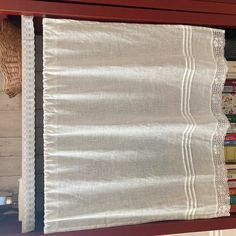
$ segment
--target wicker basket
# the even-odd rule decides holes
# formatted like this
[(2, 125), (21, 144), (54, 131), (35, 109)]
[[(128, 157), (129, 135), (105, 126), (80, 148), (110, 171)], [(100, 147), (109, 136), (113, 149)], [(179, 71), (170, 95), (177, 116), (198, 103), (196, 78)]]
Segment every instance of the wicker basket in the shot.
[(10, 98), (15, 96), (21, 92), (21, 88), (22, 82), (21, 77), (22, 73), (21, 68), (22, 61), (21, 54), (21, 30), (14, 25), (8, 20), (6, 19), (2, 21), (2, 26), (0, 34), (0, 69), (2, 74), (4, 78), (4, 85), (3, 90)]

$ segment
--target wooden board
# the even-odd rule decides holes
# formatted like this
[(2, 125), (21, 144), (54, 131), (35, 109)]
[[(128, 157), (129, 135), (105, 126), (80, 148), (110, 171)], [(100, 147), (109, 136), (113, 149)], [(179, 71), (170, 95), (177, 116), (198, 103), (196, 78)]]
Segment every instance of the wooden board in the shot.
[[(220, 229), (232, 229), (236, 228), (236, 216), (232, 216), (230, 217), (226, 217), (211, 219), (190, 220), (174, 221), (169, 221), (155, 222), (142, 224), (130, 225), (114, 227), (97, 229), (89, 230), (85, 230), (50, 234), (50, 236), (149, 236), (166, 235), (170, 235), (175, 233), (179, 233), (192, 232), (213, 230)], [(43, 233), (39, 234), (43, 236)]]
[(8, 156), (6, 157), (0, 157), (0, 164), (1, 162), (0, 169), (0, 177), (15, 176), (20, 176), (21, 174), (21, 165), (22, 159), (21, 161), (21, 156)]
[(21, 111), (4, 111), (6, 112), (1, 112), (0, 119), (1, 120), (0, 125), (1, 137), (21, 137)]
[(20, 94), (15, 97), (10, 99), (5, 93), (1, 92), (0, 93), (0, 111), (2, 115), (2, 112), (7, 111), (14, 111), (19, 110), (17, 111), (21, 110), (21, 94)]
[(183, 0), (179, 0), (175, 4), (175, 1), (170, 2), (165, 0), (157, 0), (159, 1), (153, 0), (115, 0), (42, 0), (48, 2), (68, 3), (87, 4), (110, 6), (136, 8), (164, 10), (188, 11), (197, 12), (214, 13), (235, 14), (235, 4), (236, 4), (235, 0)]
[(0, 156), (7, 157), (21, 156), (22, 152), (21, 143), (21, 137), (14, 137), (4, 138), (0, 137)]
[(18, 192), (18, 181), (20, 177), (21, 176), (7, 176), (5, 177), (0, 177), (0, 187), (1, 191), (11, 192), (15, 191), (13, 192)]
[(2, 90), (3, 84), (3, 79), (0, 75), (0, 191), (18, 192), (18, 180), (21, 173), (21, 154), (22, 156), (21, 149), (21, 93), (15, 97), (10, 99)]
[(43, 16), (47, 15), (52, 16), (68, 17), (86, 20), (126, 22), (152, 23), (185, 24), (236, 28), (236, 23), (235, 19), (236, 11), (236, 5), (222, 1), (217, 3), (204, 0), (198, 1), (189, 0), (171, 1), (167, 1), (163, 0), (159, 1), (128, 1), (127, 4), (123, 0), (121, 4), (116, 0), (110, 1), (104, 0), (102, 4), (98, 1), (88, 2), (84, 1), (76, 2), (75, 0), (64, 2), (60, 1), (32, 0), (21, 0), (21, 4), (19, 4), (19, 0), (13, 0), (9, 1), (1, 1), (0, 6), (0, 12), (3, 14), (30, 15)]

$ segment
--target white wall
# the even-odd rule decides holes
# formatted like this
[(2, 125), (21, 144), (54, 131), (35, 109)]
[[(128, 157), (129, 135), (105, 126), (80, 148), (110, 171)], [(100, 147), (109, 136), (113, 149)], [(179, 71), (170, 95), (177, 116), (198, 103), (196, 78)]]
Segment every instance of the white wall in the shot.
[(17, 95), (16, 97), (10, 99), (7, 95), (3, 93), (2, 89), (3, 85), (3, 79), (4, 78), (0, 77), (0, 192), (5, 191), (14, 192), (18, 192), (18, 180), (21, 174), (21, 95)]

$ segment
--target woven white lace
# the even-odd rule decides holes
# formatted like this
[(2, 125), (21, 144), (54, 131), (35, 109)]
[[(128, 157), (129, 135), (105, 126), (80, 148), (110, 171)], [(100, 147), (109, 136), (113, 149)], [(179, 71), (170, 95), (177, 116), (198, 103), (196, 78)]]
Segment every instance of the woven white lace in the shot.
[(33, 17), (29, 16), (22, 16), (22, 172), (23, 194), (23, 209), (22, 232), (24, 233), (29, 232), (34, 230), (35, 226), (35, 161), (35, 64), (34, 60), (35, 56), (34, 30), (33, 21)]
[[(225, 115), (223, 114), (221, 105), (222, 103), (222, 93), (224, 85), (226, 74), (227, 69), (224, 56), (224, 47), (225, 43), (224, 36), (224, 32), (217, 31), (213, 30), (213, 52), (217, 66), (216, 71), (215, 79), (212, 85), (212, 92), (211, 107), (212, 111), (218, 122), (218, 125), (214, 137), (213, 135), (212, 143), (215, 171), (216, 175), (215, 179), (217, 188), (218, 208), (215, 216), (221, 216), (227, 214), (229, 211), (229, 192), (225, 190), (229, 188), (225, 184), (227, 184), (227, 175), (225, 167), (224, 148), (224, 137), (226, 132), (229, 127), (229, 122)], [(224, 200), (227, 199), (228, 203)]]

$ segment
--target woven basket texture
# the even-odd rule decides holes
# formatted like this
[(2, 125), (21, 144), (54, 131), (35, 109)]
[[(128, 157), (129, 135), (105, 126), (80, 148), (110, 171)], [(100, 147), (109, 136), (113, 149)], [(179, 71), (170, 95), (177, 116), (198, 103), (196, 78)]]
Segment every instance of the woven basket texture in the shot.
[(21, 92), (22, 84), (22, 72), (21, 67), (22, 63), (21, 52), (21, 30), (9, 21), (6, 19), (2, 21), (2, 25), (0, 35), (0, 70), (2, 74), (4, 79), (4, 83), (3, 88), (4, 92), (11, 98), (15, 96)]

